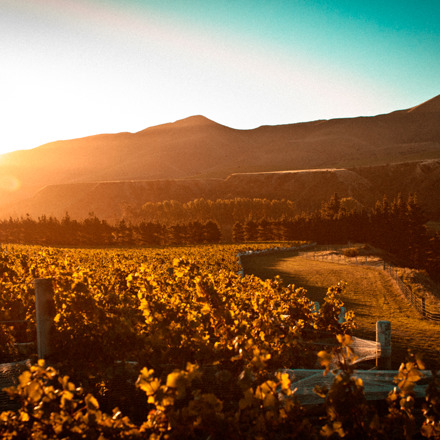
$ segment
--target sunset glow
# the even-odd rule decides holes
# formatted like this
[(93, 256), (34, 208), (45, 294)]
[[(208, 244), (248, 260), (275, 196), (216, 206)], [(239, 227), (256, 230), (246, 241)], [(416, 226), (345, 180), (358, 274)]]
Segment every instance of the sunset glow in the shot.
[(18, 190), (20, 187), (20, 181), (15, 177), (13, 176), (8, 175), (4, 176), (0, 176), (0, 190), (3, 190), (11, 192)]
[[(147, 127), (201, 114), (219, 123), (236, 128), (251, 128), (266, 124), (281, 124), (322, 119), (377, 114), (414, 106), (440, 93), (440, 4), (436, 1), (410, 2), (348, 1), (270, 1), (257, 3), (250, 1), (183, 1), (49, 0), (0, 0), (0, 114), (2, 125), (0, 133), (0, 153), (36, 147), (44, 143), (102, 133), (126, 131), (135, 132)], [(0, 186), (17, 185), (3, 177)]]

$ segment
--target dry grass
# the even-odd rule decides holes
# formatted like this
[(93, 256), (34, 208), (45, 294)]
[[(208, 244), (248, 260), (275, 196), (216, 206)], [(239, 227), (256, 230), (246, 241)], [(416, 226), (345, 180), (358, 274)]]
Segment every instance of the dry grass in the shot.
[(377, 320), (387, 320), (391, 322), (393, 351), (393, 363), (396, 368), (404, 358), (408, 348), (423, 353), (430, 364), (437, 359), (437, 354), (440, 347), (440, 323), (424, 320), (405, 300), (391, 278), (379, 269), (362, 266), (347, 265), (310, 260), (291, 254), (284, 253), (279, 255), (253, 256), (243, 258), (243, 263), (246, 274), (253, 274), (265, 279), (280, 275), (287, 285), (291, 283), (298, 287), (306, 288), (311, 300), (322, 302), (328, 287), (342, 281), (347, 283), (347, 288), (342, 298), (347, 308), (355, 313), (357, 325), (356, 335), (364, 338), (375, 339), (375, 326)]
[[(344, 245), (330, 246), (321, 246), (317, 247), (311, 252), (316, 259), (331, 262), (350, 264), (366, 264), (381, 267), (384, 260), (389, 261), (391, 257), (382, 251), (369, 245), (359, 244), (355, 244), (348, 247)], [(395, 267), (395, 273), (407, 286), (419, 300), (424, 299), (427, 309), (432, 313), (440, 314), (440, 285), (432, 280), (429, 276), (426, 271), (412, 269), (401, 267)]]

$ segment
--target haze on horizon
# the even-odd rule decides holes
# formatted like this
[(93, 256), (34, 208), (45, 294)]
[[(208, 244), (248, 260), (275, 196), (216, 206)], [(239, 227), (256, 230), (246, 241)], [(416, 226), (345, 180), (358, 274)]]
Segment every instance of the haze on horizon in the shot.
[(234, 1), (88, 0), (0, 0), (0, 121), (0, 154), (17, 149), (33, 148), (48, 142), (103, 133), (126, 131), (136, 132), (147, 127), (201, 114), (221, 124), (241, 129), (330, 118), (374, 115), (415, 106), (439, 94), (440, 76), (440, 3), (436, 0), (414, 1), (312, 0)]

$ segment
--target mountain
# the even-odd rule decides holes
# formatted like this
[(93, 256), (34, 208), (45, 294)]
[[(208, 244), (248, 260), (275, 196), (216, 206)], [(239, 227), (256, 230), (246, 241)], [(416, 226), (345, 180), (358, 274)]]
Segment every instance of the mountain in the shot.
[[(173, 192), (162, 191), (168, 184), (162, 181), (179, 181), (178, 192), (186, 191), (187, 197), (197, 193), (196, 187), (217, 186), (208, 179), (235, 180), (239, 174), (241, 179), (253, 180), (246, 173), (319, 169), (355, 169), (384, 166), (388, 164), (440, 159), (440, 95), (413, 108), (376, 116), (328, 120), (273, 126), (264, 126), (250, 130), (238, 130), (221, 125), (202, 116), (194, 116), (171, 123), (148, 128), (136, 133), (105, 134), (46, 144), (31, 150), (17, 151), (0, 156), (0, 194), (3, 216), (12, 212), (19, 215), (33, 211), (32, 206), (39, 206), (38, 210), (71, 212), (77, 198), (83, 199), (90, 188), (100, 189), (120, 186), (117, 192), (122, 200), (130, 182), (144, 181), (136, 189), (144, 199), (170, 197)], [(100, 198), (102, 206), (112, 204), (111, 199)], [(54, 188), (64, 184), (64, 195)], [(212, 194), (224, 194), (223, 189)], [(52, 199), (47, 194), (56, 192)], [(363, 172), (351, 171), (360, 176)], [(233, 196), (236, 190), (227, 193)], [(49, 205), (43, 206), (44, 199)]]
[(408, 110), (408, 112), (427, 113), (439, 113), (440, 111), (440, 95), (437, 96), (423, 103)]

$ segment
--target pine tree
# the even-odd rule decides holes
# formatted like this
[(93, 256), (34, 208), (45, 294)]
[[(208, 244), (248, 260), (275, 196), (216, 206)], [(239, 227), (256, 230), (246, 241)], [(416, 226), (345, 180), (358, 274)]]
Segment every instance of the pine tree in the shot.
[(245, 241), (256, 241), (258, 236), (258, 231), (256, 222), (254, 220), (250, 219), (245, 223), (244, 228), (244, 237)]
[(220, 241), (221, 237), (221, 232), (219, 227), (218, 224), (213, 221), (209, 221), (204, 225), (205, 237), (206, 242), (211, 243), (217, 243)]
[(241, 223), (238, 221), (234, 223), (232, 231), (232, 238), (234, 242), (239, 243), (243, 242), (244, 240), (244, 229), (242, 223)]

